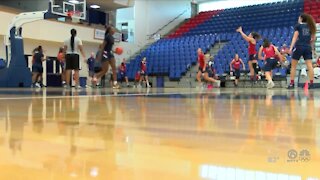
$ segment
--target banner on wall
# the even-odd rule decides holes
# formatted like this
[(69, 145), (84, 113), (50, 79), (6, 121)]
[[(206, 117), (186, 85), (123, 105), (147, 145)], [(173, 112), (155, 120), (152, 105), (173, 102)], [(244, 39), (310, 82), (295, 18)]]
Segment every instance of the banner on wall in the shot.
[(105, 34), (105, 30), (98, 29), (94, 29), (94, 39), (103, 40), (104, 40)]
[[(94, 32), (94, 39), (100, 40), (104, 40), (105, 34), (105, 30), (97, 29), (95, 29)], [(113, 36), (114, 37), (116, 42), (118, 42), (122, 41), (122, 33), (116, 32), (115, 33)]]

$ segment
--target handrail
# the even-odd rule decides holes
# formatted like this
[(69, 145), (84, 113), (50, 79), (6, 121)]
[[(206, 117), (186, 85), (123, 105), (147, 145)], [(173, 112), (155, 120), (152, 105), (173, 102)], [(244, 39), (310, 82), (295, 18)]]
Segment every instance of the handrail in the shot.
[(166, 24), (157, 30), (156, 32), (146, 36), (150, 37), (148, 38), (150, 39), (155, 35), (157, 34), (165, 28), (170, 24), (180, 17), (188, 11), (188, 9), (185, 10), (181, 13)]

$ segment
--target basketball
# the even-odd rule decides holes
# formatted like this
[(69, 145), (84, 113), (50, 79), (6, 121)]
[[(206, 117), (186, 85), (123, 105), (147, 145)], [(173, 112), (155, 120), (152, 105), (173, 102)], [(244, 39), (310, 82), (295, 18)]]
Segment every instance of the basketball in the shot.
[(123, 52), (123, 48), (121, 47), (116, 47), (115, 52), (116, 54), (121, 55)]

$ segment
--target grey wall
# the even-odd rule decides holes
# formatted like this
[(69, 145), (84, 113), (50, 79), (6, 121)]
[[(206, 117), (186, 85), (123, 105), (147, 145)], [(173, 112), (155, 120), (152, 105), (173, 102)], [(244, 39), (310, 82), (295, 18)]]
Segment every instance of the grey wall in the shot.
[(18, 9), (26, 12), (35, 11), (40, 11), (47, 10), (48, 8), (49, 0), (0, 0), (0, 5), (2, 5)]

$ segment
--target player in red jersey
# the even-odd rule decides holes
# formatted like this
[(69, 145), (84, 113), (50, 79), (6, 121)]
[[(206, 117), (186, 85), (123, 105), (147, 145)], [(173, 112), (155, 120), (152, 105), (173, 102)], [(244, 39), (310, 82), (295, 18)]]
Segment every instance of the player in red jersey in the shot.
[(142, 80), (145, 79), (146, 83), (147, 83), (147, 87), (149, 88), (151, 87), (149, 83), (147, 70), (147, 64), (146, 57), (144, 57), (141, 62), (140, 65), (140, 77), (141, 75), (139, 83), (141, 85)]
[(234, 68), (235, 78), (236, 76), (235, 82), (236, 83), (234, 83), (237, 88), (238, 84), (240, 76), (240, 67), (242, 63), (242, 67), (244, 71), (245, 70), (245, 66), (242, 60), (243, 59), (240, 59), (238, 54), (237, 53), (232, 61), (231, 60), (230, 67), (230, 72), (232, 72)]
[(319, 67), (320, 67), (320, 56), (319, 56), (316, 62), (316, 63), (313, 64), (313, 66), (314, 68)]
[(197, 78), (197, 82), (198, 80), (200, 87), (201, 85), (201, 77), (203, 73), (204, 73), (206, 69), (205, 62), (205, 57), (204, 53), (203, 53), (201, 48), (200, 47), (197, 51), (198, 57), (198, 62), (199, 66), (196, 78)]
[(125, 80), (127, 87), (130, 87), (128, 79), (126, 72), (127, 73), (126, 63), (125, 65), (126, 62), (124, 58), (123, 61), (119, 67), (120, 77), (121, 81)]
[(236, 31), (240, 33), (243, 38), (249, 43), (248, 49), (249, 57), (248, 63), (250, 71), (250, 76), (251, 80), (256, 80), (255, 73), (256, 75), (258, 74), (257, 61), (256, 54), (257, 54), (256, 50), (256, 46), (257, 42), (261, 37), (258, 33), (254, 32), (252, 32), (247, 36), (243, 31), (241, 25)]
[(135, 78), (134, 87), (138, 87), (139, 85), (140, 80), (141, 76), (140, 75), (140, 71), (137, 71), (136, 75), (135, 73)]
[[(264, 39), (263, 45), (260, 47), (259, 52), (259, 59), (265, 60), (266, 63), (265, 64), (264, 69), (266, 78), (268, 81), (267, 88), (272, 88), (274, 87), (274, 83), (272, 80), (272, 75), (271, 73), (272, 69), (276, 68), (278, 64), (278, 60), (276, 59), (276, 55), (282, 62), (283, 58), (283, 57), (275, 46), (271, 44), (269, 40), (268, 39)], [(264, 56), (263, 58), (262, 54), (263, 52)]]

